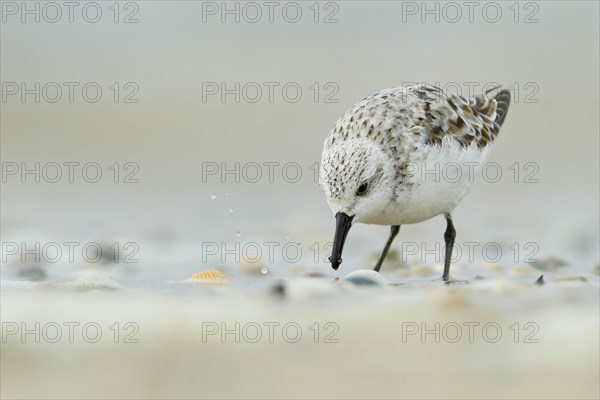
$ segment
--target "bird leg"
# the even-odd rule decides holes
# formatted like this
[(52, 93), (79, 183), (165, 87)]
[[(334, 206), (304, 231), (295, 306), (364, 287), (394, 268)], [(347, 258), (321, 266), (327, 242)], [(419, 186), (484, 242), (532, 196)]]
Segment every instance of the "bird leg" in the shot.
[(456, 232), (450, 214), (445, 214), (446, 219), (447, 223), (447, 227), (444, 234), (445, 244), (445, 257), (444, 270), (442, 278), (445, 282), (449, 282), (449, 275), (451, 258), (453, 249), (454, 241), (456, 236)]
[(392, 225), (390, 230), (390, 234), (381, 255), (375, 267), (374, 268), (375, 271), (379, 272), (381, 268), (383, 262), (385, 258), (394, 239), (397, 235), (399, 233), (400, 225)]

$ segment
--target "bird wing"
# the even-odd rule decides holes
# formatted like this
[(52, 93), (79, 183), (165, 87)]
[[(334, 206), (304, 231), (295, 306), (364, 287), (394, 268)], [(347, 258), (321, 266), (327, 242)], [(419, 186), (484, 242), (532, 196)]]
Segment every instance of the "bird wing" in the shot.
[(473, 141), (481, 148), (494, 141), (506, 116), (510, 101), (510, 92), (502, 89), (493, 99), (483, 95), (468, 99), (456, 94), (449, 94), (437, 87), (429, 85), (416, 86), (392, 88), (383, 90), (363, 99), (351, 107), (336, 123), (325, 142), (324, 150), (350, 139), (366, 138), (382, 145), (387, 141), (391, 151), (395, 151), (397, 146), (409, 146), (418, 142), (429, 144), (441, 144), (444, 137), (451, 137), (467, 148)]
[(414, 126), (408, 132), (421, 136), (426, 144), (440, 144), (445, 137), (451, 137), (466, 147), (475, 142), (479, 148), (484, 147), (495, 140), (506, 117), (510, 101), (510, 92), (506, 89), (499, 91), (496, 96), (490, 98), (485, 95), (479, 95), (469, 99), (456, 94), (448, 94), (436, 87), (427, 85), (420, 85), (412, 88), (412, 93), (420, 99), (420, 111)]

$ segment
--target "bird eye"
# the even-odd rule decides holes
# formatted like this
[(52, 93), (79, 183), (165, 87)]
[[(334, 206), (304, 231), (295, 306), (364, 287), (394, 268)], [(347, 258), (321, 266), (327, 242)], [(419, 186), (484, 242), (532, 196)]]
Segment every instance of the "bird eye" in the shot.
[(356, 192), (356, 195), (360, 196), (365, 194), (367, 192), (368, 188), (368, 184), (367, 182), (363, 182), (358, 188)]

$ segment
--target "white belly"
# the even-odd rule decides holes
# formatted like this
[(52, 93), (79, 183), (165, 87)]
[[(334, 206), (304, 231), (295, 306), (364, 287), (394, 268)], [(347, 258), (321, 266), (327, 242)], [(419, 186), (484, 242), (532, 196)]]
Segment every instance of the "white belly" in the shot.
[(490, 146), (480, 149), (473, 145), (464, 149), (453, 141), (441, 146), (430, 148), (415, 155), (414, 160), (409, 167), (410, 174), (405, 183), (398, 187), (396, 201), (392, 202), (380, 216), (374, 220), (365, 223), (388, 225), (397, 225), (418, 223), (444, 213), (451, 213), (461, 200), (468, 192), (481, 168), (486, 157), (489, 152)]

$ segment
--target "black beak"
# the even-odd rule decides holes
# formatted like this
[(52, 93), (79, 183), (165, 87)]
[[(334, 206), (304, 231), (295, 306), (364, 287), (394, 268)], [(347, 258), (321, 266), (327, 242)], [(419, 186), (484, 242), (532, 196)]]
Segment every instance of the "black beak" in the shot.
[(329, 258), (333, 269), (337, 270), (342, 261), (341, 255), (343, 250), (344, 244), (349, 231), (352, 225), (352, 220), (354, 216), (348, 216), (346, 213), (338, 212), (335, 217), (336, 219), (336, 227), (333, 244), (333, 249), (332, 254)]

